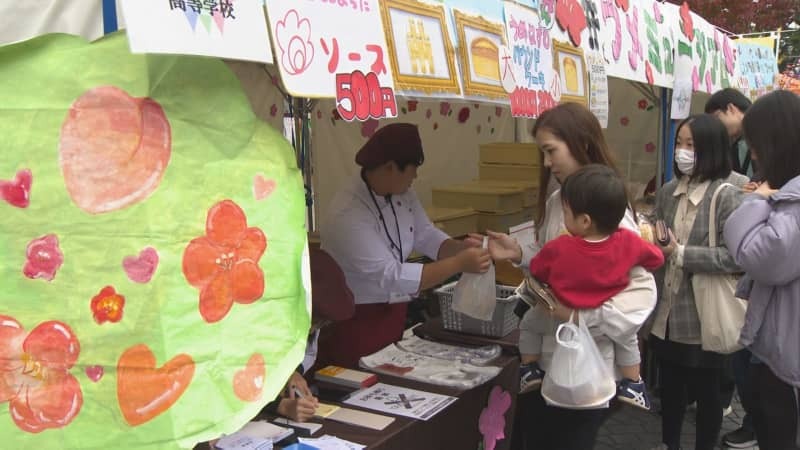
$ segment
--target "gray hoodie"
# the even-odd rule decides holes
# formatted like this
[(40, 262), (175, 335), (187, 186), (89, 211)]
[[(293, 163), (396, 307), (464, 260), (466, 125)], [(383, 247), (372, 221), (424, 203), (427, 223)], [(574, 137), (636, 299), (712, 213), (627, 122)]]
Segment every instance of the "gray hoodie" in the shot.
[(756, 357), (768, 365), (778, 378), (795, 387), (800, 387), (800, 176), (792, 179), (768, 199), (756, 194), (747, 195), (742, 204), (729, 216), (724, 229), (725, 242), (736, 262), (752, 280), (747, 314), (739, 342), (748, 347)]

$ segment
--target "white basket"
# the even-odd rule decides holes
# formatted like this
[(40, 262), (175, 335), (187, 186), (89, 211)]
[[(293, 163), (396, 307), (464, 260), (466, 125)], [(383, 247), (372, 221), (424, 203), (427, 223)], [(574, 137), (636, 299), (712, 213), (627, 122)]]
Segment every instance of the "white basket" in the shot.
[(514, 313), (516, 299), (506, 299), (514, 294), (516, 287), (500, 285), (496, 285), (496, 298), (497, 304), (491, 320), (487, 321), (482, 321), (454, 311), (452, 305), (456, 282), (452, 282), (433, 291), (437, 294), (443, 321), (443, 326), (447, 330), (492, 337), (504, 337), (518, 327), (519, 319)]

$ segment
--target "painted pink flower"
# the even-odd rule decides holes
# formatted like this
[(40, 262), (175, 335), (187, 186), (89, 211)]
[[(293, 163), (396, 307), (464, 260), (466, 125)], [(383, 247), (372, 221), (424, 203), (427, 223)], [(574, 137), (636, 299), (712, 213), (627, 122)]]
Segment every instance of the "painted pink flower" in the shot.
[(490, 393), (487, 406), (483, 409), (479, 417), (479, 429), (483, 437), (483, 446), (484, 450), (494, 450), (497, 441), (505, 438), (504, 432), (505, 426), (505, 414), (511, 404), (511, 398), (509, 393), (503, 390), (498, 386), (494, 386)]
[(648, 153), (652, 153), (655, 151), (656, 147), (654, 143), (652, 142), (648, 142), (645, 146), (645, 151)]
[(206, 234), (191, 241), (184, 251), (182, 266), (184, 276), (191, 285), (200, 290), (199, 303), (200, 315), (209, 323), (217, 322), (226, 316), (234, 303), (247, 304), (255, 302), (264, 294), (264, 273), (257, 263), (267, 247), (267, 239), (261, 229), (247, 226), (247, 219), (243, 210), (231, 200), (224, 200), (209, 208), (206, 223)]
[(444, 116), (448, 115), (451, 109), (451, 106), (449, 102), (441, 102), (440, 105), (440, 115)]
[(620, 124), (623, 126), (628, 126), (630, 121), (630, 120), (627, 116), (620, 118)]
[(278, 109), (276, 104), (272, 104), (271, 108), (270, 109), (270, 115), (271, 117), (275, 117)]
[(33, 329), (30, 333), (26, 333), (20, 323), (12, 317), (0, 315), (0, 402), (9, 402), (10, 416), (18, 428), (26, 432), (37, 433), (47, 429), (61, 428), (66, 426), (79, 414), (83, 402), (81, 389), (77, 380), (69, 371), (77, 361), (80, 351), (79, 341), (70, 328), (66, 324), (56, 321), (43, 322)]
[(321, 110), (317, 110), (317, 119), (321, 119), (322, 115), (322, 114)]
[(311, 40), (312, 33), (310, 21), (306, 17), (301, 18), (296, 10), (293, 9), (288, 11), (284, 17), (276, 22), (274, 33), (276, 37), (276, 42), (281, 54), (280, 62), (287, 74), (298, 75), (304, 72), (311, 64), (314, 58), (314, 46)]
[(63, 255), (59, 247), (58, 237), (53, 234), (49, 234), (33, 240), (28, 244), (26, 252), (27, 260), (23, 270), (25, 276), (32, 279), (40, 278), (49, 281), (53, 280), (57, 271), (63, 263)]
[(648, 104), (648, 102), (644, 99), (640, 99), (637, 104), (639, 109), (644, 110), (647, 108)]
[(470, 115), (470, 110), (468, 107), (464, 107), (459, 111), (458, 118), (458, 122), (460, 123), (464, 123), (469, 119)]

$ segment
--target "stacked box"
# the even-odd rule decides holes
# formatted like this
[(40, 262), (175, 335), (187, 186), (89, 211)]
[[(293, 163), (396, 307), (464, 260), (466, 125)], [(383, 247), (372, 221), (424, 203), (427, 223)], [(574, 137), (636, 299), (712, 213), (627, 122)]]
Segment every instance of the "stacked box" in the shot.
[(432, 207), (426, 209), (429, 218), (435, 226), (447, 234), (452, 237), (457, 237), (478, 231), (478, 216), (475, 210), (467, 208), (458, 209), (454, 208), (444, 208)]

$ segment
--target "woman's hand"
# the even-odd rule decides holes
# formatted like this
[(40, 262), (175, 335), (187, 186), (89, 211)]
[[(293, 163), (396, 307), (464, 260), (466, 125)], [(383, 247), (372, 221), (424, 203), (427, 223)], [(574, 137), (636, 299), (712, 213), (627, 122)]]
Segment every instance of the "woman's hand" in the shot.
[(290, 377), (286, 385), (288, 390), (287, 395), (290, 399), (295, 397), (294, 387), (298, 390), (303, 397), (311, 398), (313, 395), (305, 379), (299, 372), (295, 371)]
[(282, 416), (286, 417), (298, 422), (303, 422), (313, 417), (319, 402), (314, 398), (297, 398), (285, 398), (281, 399), (278, 408), (278, 413)]
[[(521, 264), (522, 253), (522, 249), (517, 241), (505, 233), (497, 233), (490, 231), (486, 231), (489, 238), (488, 247), (489, 252), (492, 258), (497, 261), (504, 261), (509, 260), (517, 264)], [(482, 246), (483, 235), (477, 234), (470, 234), (467, 240), (468, 243), (474, 247), (477, 242), (478, 246)]]
[(768, 198), (772, 195), (778, 192), (778, 190), (772, 189), (767, 181), (763, 182), (763, 184), (762, 182), (754, 192), (764, 197), (764, 198)]
[(665, 259), (669, 258), (673, 254), (676, 249), (678, 245), (677, 241), (672, 230), (668, 228), (668, 232), (670, 239), (668, 245), (664, 246), (657, 244), (661, 249)]
[(742, 189), (744, 193), (750, 193), (755, 192), (758, 187), (759, 187), (761, 183), (759, 182), (754, 181), (750, 181), (743, 186)]

